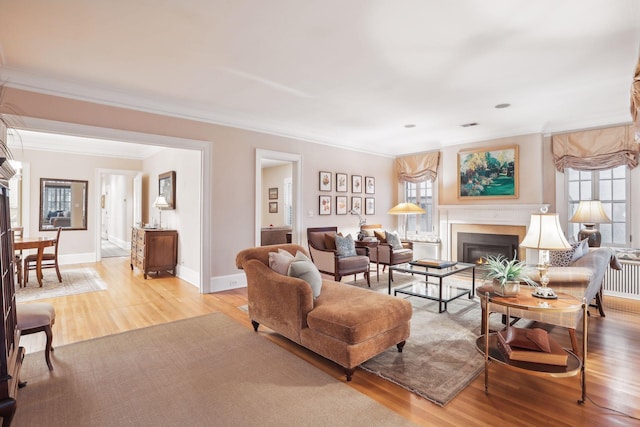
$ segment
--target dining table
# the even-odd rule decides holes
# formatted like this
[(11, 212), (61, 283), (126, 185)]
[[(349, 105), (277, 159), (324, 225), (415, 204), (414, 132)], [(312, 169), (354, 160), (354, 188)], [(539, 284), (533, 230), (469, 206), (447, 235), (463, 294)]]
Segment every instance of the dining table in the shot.
[(56, 242), (56, 237), (16, 237), (14, 240), (14, 250), (22, 250), (37, 249), (36, 274), (40, 288), (43, 285), (42, 280), (43, 276), (42, 271), (42, 261), (44, 250), (47, 247), (54, 246)]

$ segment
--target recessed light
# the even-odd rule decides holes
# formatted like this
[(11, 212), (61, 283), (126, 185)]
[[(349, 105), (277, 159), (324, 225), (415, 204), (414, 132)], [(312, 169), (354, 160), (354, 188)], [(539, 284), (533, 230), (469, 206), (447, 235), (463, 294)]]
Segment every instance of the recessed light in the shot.
[(413, 128), (417, 126), (414, 124), (405, 124), (404, 127), (407, 128)]
[(502, 104), (498, 104), (493, 108), (500, 109), (507, 108), (511, 106), (511, 104), (507, 103), (500, 103)]
[(479, 124), (476, 122), (472, 122), (470, 123), (462, 124), (461, 127), (471, 127), (476, 126)]

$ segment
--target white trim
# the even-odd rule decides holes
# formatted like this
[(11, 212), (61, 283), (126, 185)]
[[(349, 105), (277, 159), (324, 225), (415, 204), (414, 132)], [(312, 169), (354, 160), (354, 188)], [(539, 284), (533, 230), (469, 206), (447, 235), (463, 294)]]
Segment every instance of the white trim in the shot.
[[(55, 133), (127, 142), (176, 148), (196, 150), (201, 152), (201, 167), (202, 173), (200, 205), (201, 215), (200, 232), (200, 239), (201, 253), (199, 279), (201, 293), (211, 292), (211, 228), (211, 185), (212, 165), (211, 154), (214, 142), (189, 139), (106, 128), (28, 117), (21, 117), (15, 122), (19, 124), (16, 128), (42, 132)], [(96, 255), (94, 252), (91, 260), (79, 262), (96, 262)], [(96, 193), (97, 204), (100, 200)], [(101, 240), (97, 239), (96, 244)], [(99, 220), (96, 224), (100, 224)]]
[(210, 285), (211, 292), (217, 292), (245, 287), (247, 286), (246, 276), (243, 272), (239, 274), (228, 275), (222, 276), (212, 277)]

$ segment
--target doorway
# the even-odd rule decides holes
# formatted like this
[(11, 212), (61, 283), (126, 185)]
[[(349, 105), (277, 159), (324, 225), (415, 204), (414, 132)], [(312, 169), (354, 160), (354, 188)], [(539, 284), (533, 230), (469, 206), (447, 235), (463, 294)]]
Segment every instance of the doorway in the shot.
[[(302, 226), (301, 203), (301, 179), (302, 159), (301, 155), (297, 154), (258, 149), (256, 149), (256, 163), (255, 226), (255, 246), (261, 246), (263, 230), (265, 228), (281, 226), (290, 227), (290, 237), (286, 240), (298, 244), (302, 241), (301, 230)], [(284, 176), (281, 172), (277, 174), (277, 183), (282, 182), (282, 187), (278, 184), (269, 184), (264, 177), (264, 169), (274, 167), (284, 170), (290, 171), (290, 176)], [(272, 218), (282, 219), (282, 223), (268, 221)]]

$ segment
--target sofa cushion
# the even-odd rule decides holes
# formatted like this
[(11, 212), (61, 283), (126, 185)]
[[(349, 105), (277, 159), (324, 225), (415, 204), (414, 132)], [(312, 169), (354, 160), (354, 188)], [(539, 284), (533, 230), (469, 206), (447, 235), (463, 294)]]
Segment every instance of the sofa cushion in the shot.
[(412, 313), (411, 304), (406, 300), (375, 292), (330, 281), (325, 281), (322, 294), (316, 301), (314, 309), (307, 315), (307, 323), (310, 328), (349, 344), (356, 344), (378, 335), (410, 320)]
[(317, 268), (309, 258), (301, 252), (299, 250), (288, 268), (287, 276), (299, 278), (307, 282), (311, 287), (314, 299), (315, 299), (320, 295), (322, 287), (322, 278), (320, 273)]
[(394, 250), (398, 250), (403, 249), (403, 246), (400, 239), (400, 238), (396, 231), (392, 232), (386, 231), (386, 241), (391, 245)]
[(346, 237), (336, 234), (335, 237), (335, 244), (337, 251), (337, 255), (340, 257), (349, 257), (356, 256), (357, 254), (353, 238), (349, 233)]
[(278, 252), (269, 252), (269, 267), (273, 270), (280, 274), (284, 275), (288, 274), (289, 267), (294, 258), (292, 254), (285, 250), (279, 248)]
[(318, 249), (323, 250), (327, 249), (325, 245), (325, 234), (335, 235), (335, 232), (328, 232), (320, 231), (322, 232), (315, 231), (308, 233), (309, 242), (313, 247)]

